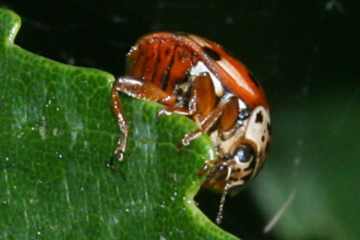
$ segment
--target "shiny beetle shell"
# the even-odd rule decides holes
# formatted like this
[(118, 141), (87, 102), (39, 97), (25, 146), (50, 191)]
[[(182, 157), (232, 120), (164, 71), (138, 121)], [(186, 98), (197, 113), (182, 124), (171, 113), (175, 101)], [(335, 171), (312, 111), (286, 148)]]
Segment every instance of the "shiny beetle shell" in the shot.
[(161, 103), (164, 107), (159, 113), (159, 115), (179, 114), (187, 116), (198, 125), (198, 130), (185, 134), (179, 145), (186, 145), (206, 132), (210, 136), (215, 150), (215, 159), (208, 160), (198, 174), (207, 176), (204, 186), (218, 191), (231, 190), (242, 186), (257, 174), (263, 165), (271, 139), (269, 106), (263, 89), (250, 72), (244, 65), (225, 51), (219, 44), (192, 34), (159, 32), (141, 37), (131, 49), (128, 55), (127, 73), (114, 83), (112, 91), (113, 109), (123, 136), (119, 140), (115, 153), (121, 161), (126, 148), (128, 132), (127, 124), (122, 111), (118, 93), (123, 93), (137, 98)]

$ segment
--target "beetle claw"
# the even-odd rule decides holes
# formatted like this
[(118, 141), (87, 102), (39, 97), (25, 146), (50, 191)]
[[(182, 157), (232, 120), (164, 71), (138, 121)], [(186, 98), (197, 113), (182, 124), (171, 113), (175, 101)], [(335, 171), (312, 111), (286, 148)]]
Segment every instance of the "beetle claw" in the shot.
[(179, 151), (184, 147), (189, 145), (191, 141), (190, 142), (189, 138), (187, 133), (176, 146), (178, 151)]
[(110, 169), (114, 171), (118, 170), (117, 169), (116, 165), (115, 163), (118, 159), (116, 155), (113, 155), (107, 162), (106, 160), (105, 166)]
[(106, 167), (111, 169), (115, 171), (116, 169), (117, 171), (117, 164), (115, 163), (121, 162), (123, 161), (124, 151), (120, 150), (116, 151), (115, 152), (112, 156), (105, 164)]
[(115, 156), (117, 157), (117, 161), (121, 162), (122, 161), (123, 161), (124, 152), (123, 151), (119, 151), (118, 154), (117, 152)]
[(188, 146), (192, 141), (198, 138), (202, 135), (202, 132), (200, 130), (196, 130), (196, 131), (185, 134), (183, 138), (181, 139), (180, 143), (178, 143), (177, 147), (180, 148), (185, 147), (183, 146)]

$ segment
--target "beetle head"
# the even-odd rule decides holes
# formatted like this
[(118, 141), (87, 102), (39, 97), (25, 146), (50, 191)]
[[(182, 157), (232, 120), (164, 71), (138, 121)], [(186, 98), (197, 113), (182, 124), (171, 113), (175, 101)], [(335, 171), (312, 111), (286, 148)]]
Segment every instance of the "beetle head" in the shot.
[(222, 152), (222, 157), (211, 163), (207, 168), (207, 180), (203, 186), (208, 187), (218, 191), (223, 191), (226, 185), (231, 192), (243, 186), (258, 173), (263, 165), (270, 142), (270, 118), (268, 110), (261, 106), (259, 106), (252, 110), (250, 115), (244, 122), (242, 126), (235, 133), (232, 137), (220, 143), (219, 147)]

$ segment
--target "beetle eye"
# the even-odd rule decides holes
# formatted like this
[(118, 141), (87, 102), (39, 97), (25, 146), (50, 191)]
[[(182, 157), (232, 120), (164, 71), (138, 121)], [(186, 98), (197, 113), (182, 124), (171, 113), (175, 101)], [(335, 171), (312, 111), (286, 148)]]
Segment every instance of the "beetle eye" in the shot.
[(234, 160), (239, 162), (246, 163), (250, 161), (254, 158), (255, 154), (255, 152), (251, 146), (247, 145), (241, 145), (237, 150), (235, 153), (234, 158)]

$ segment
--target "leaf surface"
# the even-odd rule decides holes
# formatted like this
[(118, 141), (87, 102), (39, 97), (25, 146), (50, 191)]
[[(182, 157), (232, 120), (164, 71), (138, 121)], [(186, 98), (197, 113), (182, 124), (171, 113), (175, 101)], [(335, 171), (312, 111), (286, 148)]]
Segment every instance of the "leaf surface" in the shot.
[(203, 137), (178, 152), (176, 144), (184, 134), (195, 128), (191, 121), (183, 117), (175, 116), (160, 118), (154, 117), (161, 106), (122, 96), (124, 111), (129, 123), (130, 132), (128, 149), (117, 173), (105, 168), (105, 162), (111, 158), (119, 132), (111, 110), (110, 91), (114, 77), (106, 72), (66, 65), (35, 55), (12, 43), (20, 26), (20, 18), (9, 10), (0, 10), (0, 187), (2, 191), (0, 195), (0, 239), (192, 239), (236, 239), (213, 224), (195, 206), (193, 199), (203, 180), (195, 174), (209, 156), (210, 144), (208, 137)]

